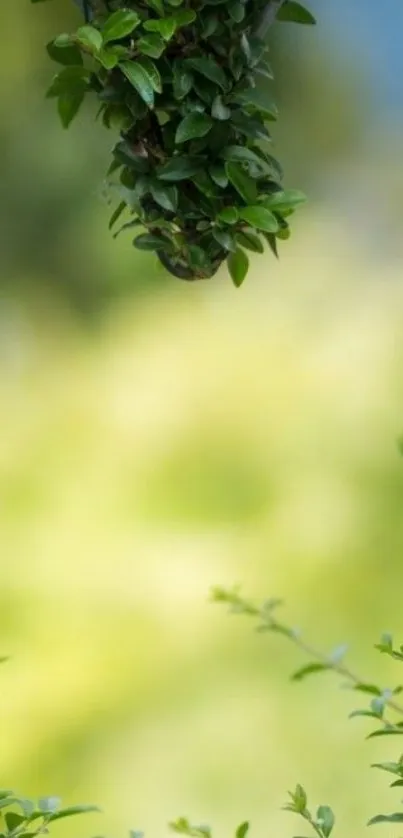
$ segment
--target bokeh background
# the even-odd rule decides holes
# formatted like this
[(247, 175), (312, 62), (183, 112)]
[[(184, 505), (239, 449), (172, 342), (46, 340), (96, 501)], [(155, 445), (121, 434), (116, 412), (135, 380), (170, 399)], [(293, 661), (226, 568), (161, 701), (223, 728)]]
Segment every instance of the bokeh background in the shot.
[(399, 805), (382, 774), (370, 770), (369, 762), (397, 756), (394, 741), (365, 742), (366, 721), (347, 721), (348, 712), (363, 703), (328, 677), (296, 686), (287, 677), (303, 660), (281, 638), (255, 635), (250, 624), (207, 602), (210, 585), (240, 583), (248, 595), (286, 599), (285, 617), (326, 649), (350, 640), (352, 664), (367, 678), (378, 678), (385, 686), (402, 674), (373, 651), (373, 644), (386, 628), (403, 640), (401, 609), (403, 528), (403, 466), (395, 443), (403, 427), (403, 109), (402, 0), (310, 2), (321, 23), (316, 29), (278, 25), (272, 35), (275, 93), (282, 109), (274, 145), (287, 170), (286, 184), (307, 190), (311, 202), (295, 219), (293, 235), (277, 263), (269, 256), (254, 259), (247, 284), (235, 291), (224, 272), (211, 283), (187, 284), (164, 275), (151, 256), (136, 254), (128, 237), (113, 241), (106, 228), (110, 211), (102, 191), (113, 135), (100, 132), (89, 109), (64, 133), (44, 92), (54, 70), (42, 47), (53, 34), (76, 26), (79, 14), (67, 0), (32, 5), (26, 0), (2, 0), (0, 68), (0, 503), (1, 653), (11, 655), (1, 672), (1, 783), (27, 795), (60, 794), (65, 803), (99, 803), (105, 812), (56, 829), (59, 836), (118, 838), (139, 827), (150, 836), (166, 834), (166, 821), (180, 815), (214, 826), (216, 835), (231, 835), (239, 820), (250, 818), (256, 836), (288, 837), (302, 828), (280, 809), (287, 789), (302, 781), (314, 802), (334, 805), (343, 836), (364, 836), (367, 817)]

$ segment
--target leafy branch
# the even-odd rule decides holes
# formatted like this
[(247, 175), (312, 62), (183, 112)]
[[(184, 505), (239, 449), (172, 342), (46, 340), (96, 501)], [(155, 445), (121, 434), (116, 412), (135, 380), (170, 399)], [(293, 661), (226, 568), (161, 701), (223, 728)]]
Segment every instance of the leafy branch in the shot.
[[(371, 696), (369, 708), (355, 710), (350, 714), (350, 718), (360, 716), (373, 718), (382, 725), (368, 735), (368, 739), (383, 736), (403, 735), (403, 721), (392, 722), (385, 717), (385, 709), (389, 708), (399, 715), (403, 715), (403, 706), (396, 701), (395, 696), (403, 691), (403, 686), (398, 686), (392, 689), (382, 689), (377, 685), (362, 680), (343, 663), (347, 649), (346, 645), (337, 647), (329, 656), (302, 640), (301, 632), (276, 619), (275, 612), (282, 600), (270, 599), (260, 604), (248, 600), (241, 596), (238, 588), (227, 589), (215, 586), (211, 595), (212, 601), (228, 605), (232, 613), (248, 616), (257, 621), (257, 631), (277, 633), (287, 638), (298, 648), (309, 656), (310, 661), (292, 674), (292, 680), (299, 681), (313, 674), (329, 670), (341, 675), (352, 689)], [(327, 806), (320, 806), (314, 818), (307, 806), (306, 792), (301, 785), (297, 785), (296, 790), (290, 794), (290, 800), (284, 808), (299, 815), (309, 823), (319, 838), (328, 838), (333, 828), (335, 819), (332, 809)], [(395, 762), (387, 762), (375, 763), (371, 766), (393, 775), (395, 779), (391, 783), (391, 787), (403, 787), (403, 755)], [(391, 634), (383, 634), (379, 642), (374, 646), (378, 651), (398, 661), (403, 663), (403, 646), (395, 648)], [(368, 825), (383, 823), (403, 823), (403, 811), (387, 815), (379, 814), (369, 820)]]
[[(368, 715), (378, 719), (384, 719), (384, 711), (387, 706), (397, 713), (403, 716), (403, 706), (396, 701), (394, 696), (403, 691), (403, 687), (399, 686), (392, 689), (382, 689), (371, 683), (364, 681), (344, 664), (344, 657), (348, 649), (347, 645), (340, 645), (328, 655), (303, 640), (300, 631), (281, 622), (274, 616), (275, 610), (282, 604), (281, 600), (275, 599), (266, 600), (260, 605), (245, 599), (240, 594), (238, 588), (226, 589), (216, 586), (212, 591), (212, 601), (228, 604), (232, 613), (242, 614), (258, 619), (257, 631), (278, 633), (289, 639), (295, 646), (309, 656), (311, 660), (291, 675), (293, 681), (301, 681), (309, 675), (325, 671), (333, 671), (346, 679), (353, 689), (374, 696), (369, 711), (354, 711), (354, 715)], [(403, 660), (403, 646), (399, 651), (393, 649), (393, 641), (390, 635), (385, 634), (376, 646), (378, 650), (391, 656), (396, 659)]]

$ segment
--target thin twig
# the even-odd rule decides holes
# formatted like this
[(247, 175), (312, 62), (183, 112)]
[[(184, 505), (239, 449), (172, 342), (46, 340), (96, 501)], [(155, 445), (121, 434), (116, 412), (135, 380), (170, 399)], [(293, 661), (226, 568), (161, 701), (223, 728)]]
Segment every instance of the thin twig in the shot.
[[(213, 589), (212, 594), (213, 601), (227, 603), (234, 612), (257, 618), (260, 622), (258, 629), (277, 632), (288, 638), (292, 643), (311, 658), (315, 662), (322, 664), (324, 668), (335, 672), (357, 686), (367, 684), (342, 662), (338, 662), (304, 641), (296, 631), (276, 620), (273, 615), (274, 609), (280, 604), (280, 600), (272, 600), (267, 602), (261, 607), (252, 602), (242, 598), (237, 589), (227, 590), (218, 587)], [(399, 714), (403, 716), (403, 706), (387, 695), (384, 698), (384, 704)]]
[[(358, 676), (342, 663), (333, 662), (320, 651), (306, 643), (296, 636), (290, 636), (290, 638), (298, 648), (318, 662), (344, 677), (351, 682), (356, 685), (364, 683)], [(400, 714), (403, 715), (403, 706), (401, 705), (393, 699), (385, 699), (385, 705), (386, 705)]]

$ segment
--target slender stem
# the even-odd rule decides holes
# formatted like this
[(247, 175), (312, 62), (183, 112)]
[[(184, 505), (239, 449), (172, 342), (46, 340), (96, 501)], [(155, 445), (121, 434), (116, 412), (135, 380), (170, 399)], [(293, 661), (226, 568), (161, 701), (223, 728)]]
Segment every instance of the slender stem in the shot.
[(263, 40), (266, 36), (270, 28), (274, 23), (279, 10), (285, 1), (286, 0), (267, 0), (266, 6), (261, 13), (254, 31), (255, 36)]
[[(319, 662), (327, 666), (337, 673), (341, 675), (351, 682), (357, 685), (363, 683), (361, 679), (347, 667), (343, 664), (333, 663), (320, 651), (306, 643), (297, 637), (290, 638), (299, 649)], [(403, 706), (391, 699), (386, 699), (385, 704), (403, 716)]]

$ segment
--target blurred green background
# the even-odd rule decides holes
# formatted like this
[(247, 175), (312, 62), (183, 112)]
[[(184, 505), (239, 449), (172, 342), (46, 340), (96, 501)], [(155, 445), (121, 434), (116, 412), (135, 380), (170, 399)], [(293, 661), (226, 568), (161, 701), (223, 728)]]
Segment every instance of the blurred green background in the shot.
[(210, 585), (241, 583), (248, 595), (284, 597), (287, 618), (326, 648), (350, 640), (352, 660), (364, 676), (397, 681), (400, 673), (371, 650), (381, 631), (390, 629), (403, 639), (401, 608), (403, 528), (403, 467), (395, 444), (403, 424), (403, 243), (403, 180), (401, 116), (382, 79), (386, 58), (344, 37), (341, 19), (336, 34), (323, 3), (321, 25), (315, 30), (277, 28), (272, 46), (282, 118), (275, 135), (276, 151), (286, 166), (287, 185), (307, 189), (312, 201), (295, 220), (292, 241), (282, 248), (279, 265), (269, 256), (255, 258), (247, 284), (236, 292), (224, 272), (213, 283), (186, 284), (165, 275), (150, 256), (136, 254), (128, 237), (113, 241), (106, 228), (110, 211), (101, 188), (114, 137), (94, 126), (88, 110), (66, 134), (44, 92), (54, 70), (42, 49), (51, 36), (76, 25), (78, 15), (67, 0), (31, 6), (26, 0), (2, 0), (0, 75), (0, 399), (0, 495), (1, 653), (12, 657), (1, 673), (1, 783), (28, 795), (59, 794), (65, 803), (98, 802), (105, 812), (56, 829), (59, 835), (123, 837), (129, 828), (143, 828), (149, 836), (166, 834), (165, 822), (180, 815), (214, 825), (216, 835), (230, 835), (239, 821), (250, 817), (255, 836), (290, 836), (299, 827), (280, 809), (287, 789), (302, 781), (315, 801), (333, 805), (346, 838), (364, 836), (366, 819), (381, 809), (394, 810), (397, 797), (368, 763), (397, 756), (394, 742), (365, 743), (366, 721), (347, 722), (348, 712), (361, 703), (326, 678), (298, 686), (289, 684), (288, 673), (302, 661), (280, 638), (254, 636), (247, 622), (226, 615), (207, 601)]

